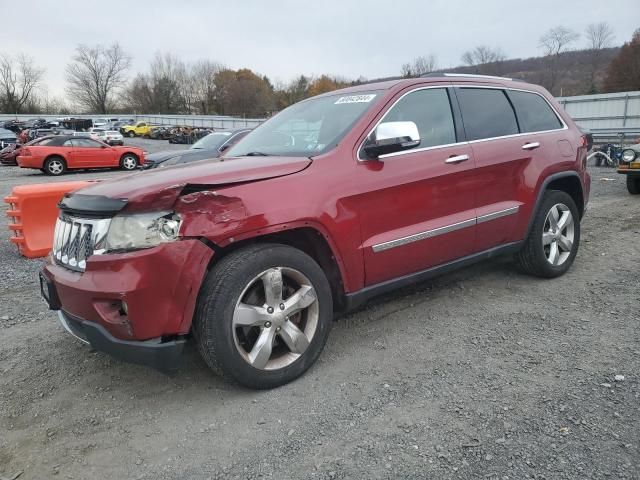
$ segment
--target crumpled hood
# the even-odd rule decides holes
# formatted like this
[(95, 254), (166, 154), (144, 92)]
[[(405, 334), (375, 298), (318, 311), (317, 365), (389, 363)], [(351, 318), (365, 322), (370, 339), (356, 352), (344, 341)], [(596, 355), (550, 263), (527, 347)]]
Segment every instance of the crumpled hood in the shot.
[(99, 197), (126, 200), (126, 211), (160, 210), (171, 208), (182, 191), (205, 190), (209, 188), (218, 188), (225, 185), (258, 181), (296, 173), (308, 167), (312, 162), (309, 158), (303, 157), (236, 157), (204, 160), (180, 166), (148, 170), (109, 180), (86, 187), (74, 193), (74, 204), (80, 205), (82, 196)]

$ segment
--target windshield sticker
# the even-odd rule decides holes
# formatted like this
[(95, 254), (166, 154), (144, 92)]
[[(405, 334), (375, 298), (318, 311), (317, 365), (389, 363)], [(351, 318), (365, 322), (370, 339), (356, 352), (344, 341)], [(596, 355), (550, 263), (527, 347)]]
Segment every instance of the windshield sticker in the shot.
[(376, 94), (368, 94), (364, 95), (354, 95), (341, 97), (333, 104), (361, 103), (368, 103), (376, 97)]

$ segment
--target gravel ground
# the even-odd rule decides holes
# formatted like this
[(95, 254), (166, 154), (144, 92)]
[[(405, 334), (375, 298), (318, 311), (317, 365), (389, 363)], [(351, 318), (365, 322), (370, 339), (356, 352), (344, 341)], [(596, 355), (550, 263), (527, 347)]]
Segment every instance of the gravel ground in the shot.
[[(306, 375), (291, 384), (271, 391), (249, 391), (223, 382), (190, 350), (183, 368), (172, 376), (116, 361), (88, 349), (62, 330), (39, 297), (36, 276), (42, 262), (22, 260), (5, 239), (0, 244), (0, 416), (0, 478), (41, 479), (51, 478), (186, 479), (230, 478), (513, 479), (639, 479), (640, 473), (640, 336), (639, 332), (640, 200), (627, 194), (623, 177), (608, 169), (593, 169), (592, 199), (583, 224), (582, 245), (575, 264), (565, 277), (543, 281), (516, 273), (508, 259), (495, 259), (377, 299), (361, 310), (336, 322), (322, 357)], [(0, 195), (6, 196), (13, 185), (52, 180), (38, 173), (8, 167), (0, 168)], [(90, 172), (63, 178), (115, 177), (117, 172)], [(158, 150), (167, 142), (146, 142)]]

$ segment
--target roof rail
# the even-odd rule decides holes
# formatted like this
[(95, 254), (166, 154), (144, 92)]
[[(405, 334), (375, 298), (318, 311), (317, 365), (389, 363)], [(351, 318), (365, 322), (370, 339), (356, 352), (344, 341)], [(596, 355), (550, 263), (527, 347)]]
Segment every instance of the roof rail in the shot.
[(494, 79), (507, 80), (512, 81), (512, 78), (496, 76), (475, 74), (455, 73), (442, 73), (430, 72), (420, 76), (421, 78), (428, 77), (460, 77), (481, 78)]

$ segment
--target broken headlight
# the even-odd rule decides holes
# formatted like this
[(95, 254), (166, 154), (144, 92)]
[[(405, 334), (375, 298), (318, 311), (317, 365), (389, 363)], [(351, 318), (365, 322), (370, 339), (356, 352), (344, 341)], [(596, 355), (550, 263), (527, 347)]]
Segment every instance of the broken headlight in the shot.
[(118, 251), (148, 248), (161, 244), (178, 240), (181, 221), (180, 216), (172, 212), (155, 212), (129, 215), (118, 215), (112, 218), (107, 236), (106, 245), (107, 251)]

